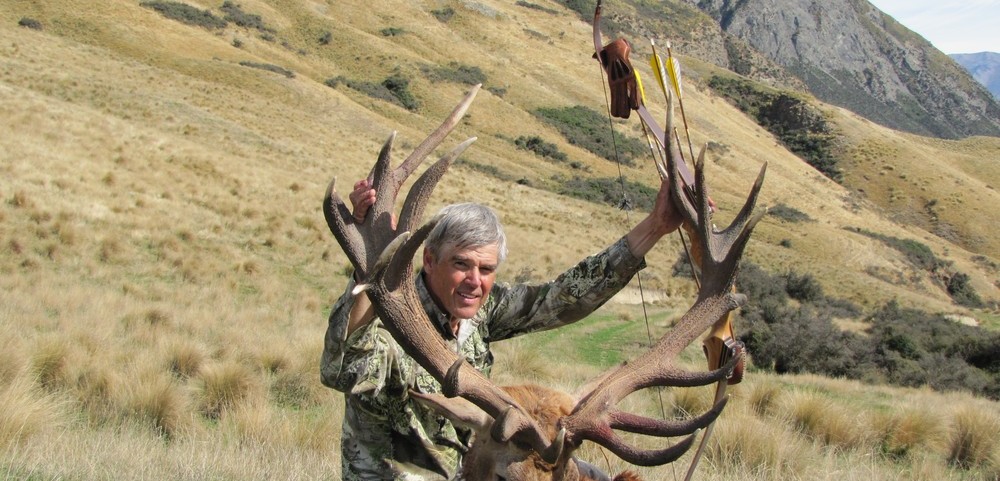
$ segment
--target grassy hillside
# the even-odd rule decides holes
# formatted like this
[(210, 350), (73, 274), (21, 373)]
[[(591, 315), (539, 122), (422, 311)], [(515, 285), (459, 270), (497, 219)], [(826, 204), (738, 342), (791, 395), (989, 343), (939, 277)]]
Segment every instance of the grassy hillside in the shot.
[[(384, 138), (398, 129), (396, 160), (408, 154), (467, 91), (470, 76), (485, 83), (468, 116), (443, 146), (479, 137), (437, 189), (430, 209), (455, 201), (477, 200), (496, 207), (508, 228), (512, 255), (500, 276), (547, 279), (620, 237), (640, 215), (554, 193), (565, 178), (617, 179), (619, 166), (569, 142), (537, 111), (582, 106), (601, 112), (604, 102), (598, 69), (589, 52), (590, 26), (551, 3), (243, 1), (222, 29), (189, 25), (131, 0), (43, 2), (13, 0), (0, 3), (0, 301), (0, 472), (12, 478), (244, 478), (297, 479), (338, 477), (340, 396), (318, 384), (318, 361), (329, 305), (343, 291), (347, 262), (324, 224), (319, 204), (328, 181), (335, 175), (343, 188), (367, 173)], [(998, 138), (943, 142), (902, 135), (827, 107), (857, 165), (846, 168), (849, 189), (828, 180), (791, 153), (737, 109), (702, 85), (712, 70), (689, 60), (685, 104), (696, 145), (710, 141), (709, 182), (724, 219), (735, 213), (762, 162), (770, 163), (761, 203), (793, 208), (809, 221), (766, 216), (749, 248), (748, 260), (772, 272), (803, 271), (816, 277), (827, 293), (872, 309), (894, 299), (903, 305), (996, 323), (994, 311), (958, 307), (933, 275), (913, 268), (904, 254), (865, 232), (918, 241), (965, 274), (981, 297), (995, 303), (998, 249), (988, 229), (998, 220), (993, 204)], [(794, 439), (734, 462), (722, 451), (705, 466), (706, 476), (720, 478), (740, 462), (754, 466), (745, 479), (765, 479), (775, 471), (799, 477), (934, 479), (998, 471), (996, 448), (962, 449), (964, 420), (974, 409), (984, 414), (973, 423), (993, 426), (998, 404), (958, 394), (947, 395), (754, 372), (742, 398), (815, 394), (869, 420), (914, 411), (936, 423), (898, 458), (882, 457), (885, 434), (866, 434), (843, 450), (784, 411), (747, 403), (730, 409), (749, 429), (717, 434), (722, 439)], [(682, 246), (673, 238), (651, 253), (643, 283), (659, 330), (690, 303), (695, 288), (671, 272)], [(621, 303), (578, 330), (525, 342), (529, 352), (590, 352), (573, 339), (588, 330), (629, 320), (628, 338), (644, 332), (637, 309)], [(624, 354), (613, 349), (593, 354), (563, 376), (581, 382)], [(515, 139), (534, 136), (554, 146), (568, 161), (549, 160), (516, 147)], [(655, 187), (653, 167), (641, 158), (620, 170), (628, 181)], [(410, 93), (418, 106), (408, 108), (384, 96), (387, 86)], [(635, 122), (617, 121), (615, 131), (635, 140), (642, 136)], [(189, 1), (190, 5), (224, 19), (221, 2)], [(533, 378), (530, 369), (508, 367), (501, 379)], [(518, 359), (522, 352), (509, 347), (499, 358)], [(25, 17), (37, 22), (41, 30), (17, 26)], [(949, 225), (958, 238), (934, 235)]]

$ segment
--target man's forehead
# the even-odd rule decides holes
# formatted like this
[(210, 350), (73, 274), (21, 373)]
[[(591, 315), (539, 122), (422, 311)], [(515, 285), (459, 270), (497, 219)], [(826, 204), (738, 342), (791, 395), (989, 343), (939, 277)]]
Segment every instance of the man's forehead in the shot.
[(474, 260), (481, 264), (496, 265), (498, 262), (498, 256), (499, 250), (498, 246), (493, 244), (482, 246), (472, 246), (453, 249), (448, 257), (453, 260)]

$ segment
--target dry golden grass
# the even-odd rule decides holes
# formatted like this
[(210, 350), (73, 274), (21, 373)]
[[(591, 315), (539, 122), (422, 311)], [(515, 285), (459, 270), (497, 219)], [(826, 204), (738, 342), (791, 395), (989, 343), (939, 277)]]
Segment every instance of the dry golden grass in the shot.
[(949, 462), (963, 468), (976, 467), (987, 467), (994, 471), (998, 468), (995, 464), (998, 448), (996, 436), (1000, 431), (1000, 413), (980, 406), (968, 405), (961, 407), (955, 412), (948, 437), (948, 458)]
[[(425, 104), (417, 114), (321, 82), (337, 75), (378, 82), (396, 69), (409, 73), (454, 61), (483, 68), (491, 85), (508, 89), (502, 98), (484, 90), (445, 148), (471, 135), (480, 138), (463, 158), (539, 183), (567, 170), (516, 151), (506, 139), (539, 134), (600, 176), (617, 176), (618, 167), (571, 145), (528, 112), (536, 107), (603, 104), (587, 49), (590, 28), (570, 14), (539, 15), (512, 2), (480, 2), (500, 13), (495, 21), (458, 4), (456, 17), (444, 26), (413, 2), (246, 1), (241, 3), (279, 31), (273, 43), (235, 27), (214, 33), (172, 22), (130, 0), (42, 2), (11, 0), (0, 3), (0, 240), (0, 479), (339, 479), (339, 439), (343, 397), (319, 385), (318, 363), (329, 305), (344, 290), (346, 260), (324, 226), (319, 203), (328, 180), (336, 174), (339, 188), (366, 174), (389, 131), (399, 129), (395, 159), (404, 157), (452, 107), (466, 87), (414, 76), (412, 88)], [(889, 299), (928, 309), (967, 314), (927, 280), (894, 285), (868, 274), (877, 271), (906, 280), (903, 260), (878, 242), (843, 230), (854, 226), (924, 242), (971, 276), (979, 293), (996, 300), (996, 271), (971, 261), (975, 248), (993, 260), (995, 239), (974, 230), (997, 216), (966, 197), (967, 190), (992, 196), (1000, 173), (980, 160), (996, 153), (996, 139), (938, 142), (898, 134), (835, 111), (860, 160), (882, 167), (898, 195), (919, 202), (915, 189), (936, 190), (938, 216), (984, 242), (965, 248), (887, 219), (881, 210), (822, 178), (692, 78), (686, 102), (696, 143), (713, 139), (729, 148), (708, 164), (722, 218), (732, 215), (761, 163), (770, 162), (762, 203), (792, 205), (818, 222), (791, 225), (765, 217), (746, 257), (775, 271), (812, 272), (830, 293), (871, 307)], [(699, 479), (959, 479), (997, 474), (1000, 454), (982, 448), (984, 434), (958, 414), (962, 408), (996, 414), (997, 404), (958, 395), (941, 396), (922, 390), (895, 390), (815, 377), (777, 377), (750, 371), (719, 422)], [(508, 227), (512, 257), (501, 273), (510, 278), (527, 267), (537, 279), (549, 278), (620, 237), (628, 226), (621, 212), (485, 176), (458, 163), (440, 185), (429, 209), (457, 200), (480, 200), (498, 209)], [(600, 370), (584, 363), (563, 366), (570, 345), (532, 351), (515, 341), (497, 345), (497, 377), (505, 382), (534, 381), (573, 391)], [(670, 238), (648, 256), (647, 276), (658, 306), (674, 314), (692, 298), (693, 287), (669, 275), (681, 243)], [(664, 391), (667, 415), (705, 410), (710, 391)], [(659, 396), (648, 392), (626, 398), (624, 408), (660, 415)], [(293, 69), (294, 79), (238, 65), (248, 59)], [(656, 176), (649, 165), (623, 168), (626, 178), (653, 184)], [(609, 305), (614, 322), (635, 322), (643, 317), (636, 308)], [(681, 466), (640, 469), (650, 480), (684, 475)], [(924, 168), (897, 183), (914, 148)], [(42, 32), (15, 27), (24, 15), (41, 21)], [(385, 27), (403, 27), (409, 34), (391, 39), (377, 33)], [(591, 445), (581, 454), (602, 466), (605, 455)], [(320, 48), (314, 41), (325, 30), (333, 33), (332, 45)], [(947, 464), (952, 448), (969, 469)], [(971, 227), (954, 220), (957, 214), (981, 220)], [(948, 178), (948, 189), (926, 181), (934, 177)], [(610, 458), (613, 472), (629, 468)], [(191, 1), (201, 8), (218, 8), (211, 2)], [(522, 66), (525, 52), (538, 61)]]

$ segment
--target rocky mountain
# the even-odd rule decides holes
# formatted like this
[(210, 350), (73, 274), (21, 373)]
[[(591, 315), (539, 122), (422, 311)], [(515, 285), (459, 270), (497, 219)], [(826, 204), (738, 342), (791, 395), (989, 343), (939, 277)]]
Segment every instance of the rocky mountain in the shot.
[(981, 53), (959, 54), (953, 54), (949, 56), (961, 65), (978, 81), (985, 86), (993, 94), (995, 98), (1000, 98), (1000, 53), (992, 52), (979, 52)]
[[(995, 98), (957, 63), (921, 37), (865, 1), (843, 0), (796, 2), (773, 0), (683, 0), (661, 10), (672, 10), (671, 29), (658, 29), (647, 5), (636, 5), (630, 14), (617, 14), (616, 25), (633, 34), (648, 34), (676, 38), (693, 56), (755, 79), (783, 86), (805, 85), (810, 92), (823, 101), (844, 107), (885, 126), (917, 134), (945, 138), (959, 138), (974, 135), (1000, 136), (1000, 107)], [(691, 11), (683, 11), (682, 5), (710, 16), (712, 22), (676, 21), (697, 17)]]

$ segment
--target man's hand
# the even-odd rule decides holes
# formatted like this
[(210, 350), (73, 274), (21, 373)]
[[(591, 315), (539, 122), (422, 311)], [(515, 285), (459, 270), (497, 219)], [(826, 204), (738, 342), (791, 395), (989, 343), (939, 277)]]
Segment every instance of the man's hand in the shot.
[(651, 214), (652, 219), (661, 224), (664, 232), (669, 233), (677, 229), (683, 221), (680, 211), (674, 204), (673, 200), (670, 195), (670, 186), (668, 180), (662, 180)]
[[(669, 180), (662, 180), (660, 189), (656, 198), (651, 216), (656, 219), (662, 220), (662, 224), (667, 233), (673, 232), (682, 224), (683, 218), (678, 208), (674, 204), (669, 192)], [(709, 197), (708, 201), (711, 212), (717, 212), (716, 203)]]
[(367, 179), (361, 179), (355, 183), (353, 191), (348, 195), (353, 207), (352, 214), (356, 222), (360, 223), (364, 221), (368, 211), (375, 202), (376, 198), (376, 192)]

